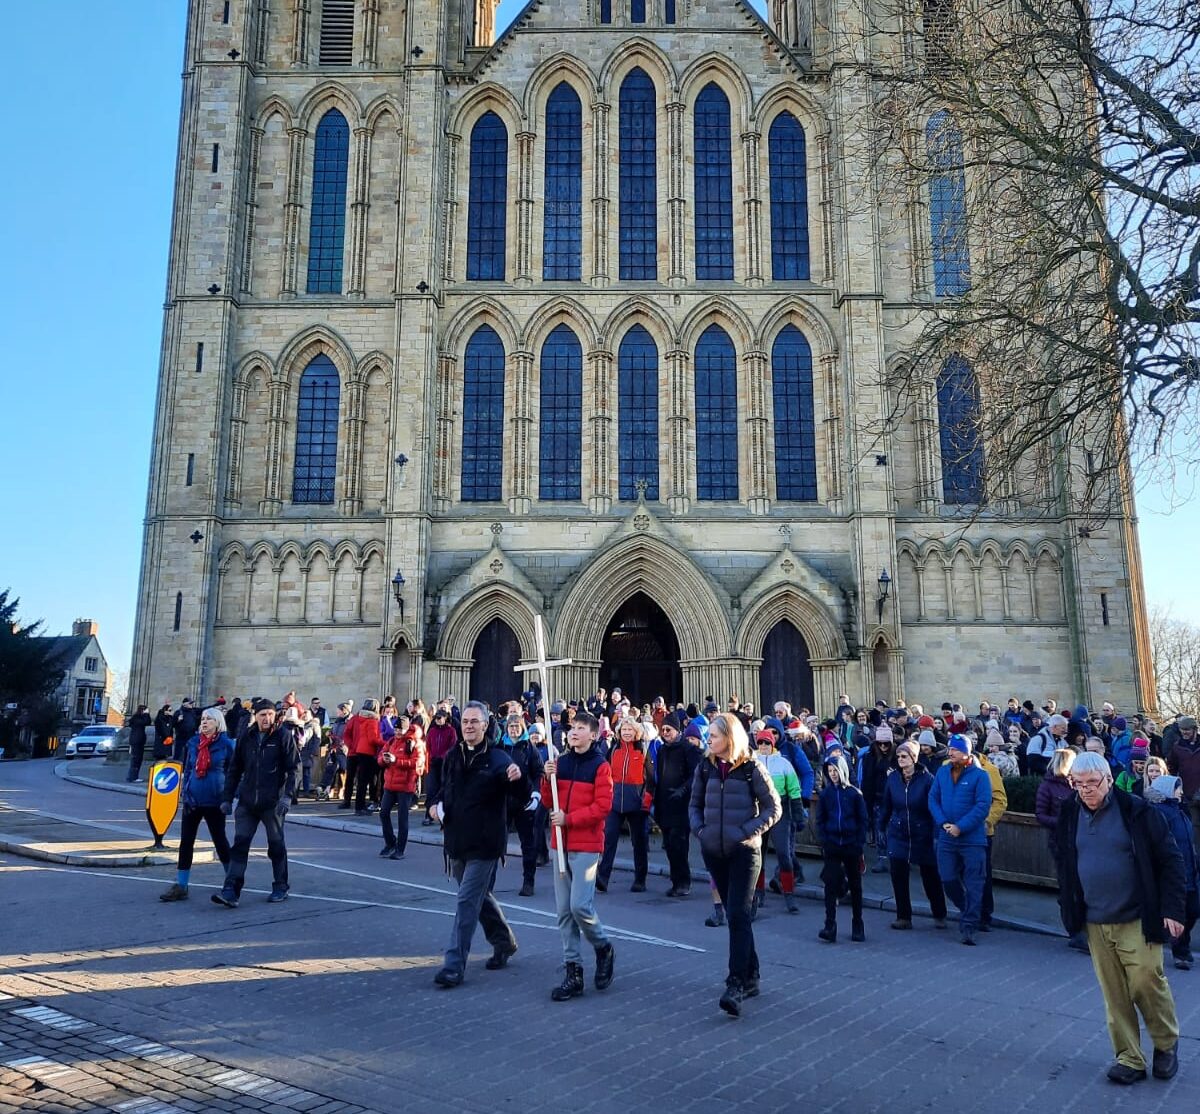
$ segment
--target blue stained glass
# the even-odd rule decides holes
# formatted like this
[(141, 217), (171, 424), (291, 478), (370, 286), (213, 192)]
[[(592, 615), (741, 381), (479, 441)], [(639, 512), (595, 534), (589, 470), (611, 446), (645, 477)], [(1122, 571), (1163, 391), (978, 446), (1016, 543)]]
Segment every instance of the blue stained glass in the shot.
[(322, 354), (313, 358), (301, 376), (298, 397), (292, 502), (298, 504), (330, 504), (334, 501), (340, 392), (340, 380), (336, 367), (328, 356)]
[(926, 129), (926, 154), (934, 172), (930, 185), (930, 215), (935, 294), (939, 296), (963, 295), (970, 287), (970, 268), (966, 221), (966, 194), (961, 133), (949, 111), (942, 110), (931, 116)]
[(504, 388), (505, 356), (503, 345), (495, 330), (485, 325), (477, 329), (468, 340), (465, 352), (461, 497), (463, 501), (496, 501), (502, 498)]
[(717, 325), (710, 325), (697, 342), (695, 354), (697, 497), (701, 500), (730, 500), (738, 498), (738, 455), (736, 357), (733, 344), (727, 333)]
[(943, 365), (937, 379), (938, 414), (943, 482), (944, 502), (949, 505), (978, 504), (983, 502), (983, 453), (980, 435), (980, 401), (976, 379), (968, 361), (960, 355), (953, 355)]
[(631, 23), (646, 23), (646, 0), (630, 0), (630, 19)]
[(612, 20), (612, 0), (601, 0), (600, 7), (600, 22), (603, 24), (611, 24)]
[(776, 497), (781, 500), (813, 501), (817, 499), (815, 418), (814, 411), (812, 354), (810, 346), (803, 334), (794, 326), (788, 325), (779, 333), (771, 349), (776, 485)]
[(466, 276), (468, 280), (503, 281), (505, 277), (505, 259), (508, 143), (505, 125), (494, 112), (486, 112), (473, 126), (470, 143), (470, 173)]
[(806, 143), (803, 129), (794, 116), (783, 111), (774, 120), (768, 133), (771, 219), (772, 277), (776, 280), (804, 280), (810, 278), (810, 268), (806, 166)]
[(658, 350), (649, 333), (641, 325), (635, 325), (624, 336), (618, 350), (618, 377), (619, 414), (618, 425), (619, 499), (632, 500), (637, 498), (637, 481), (646, 481), (646, 498), (653, 501), (659, 498), (658, 394), (659, 379)]
[(547, 100), (546, 117), (545, 183), (543, 251), (543, 278), (547, 280), (579, 280), (581, 276), (582, 220), (582, 107), (578, 95), (568, 83), (561, 82)]
[(665, 0), (664, 7), (664, 22), (669, 25), (676, 24), (676, 4), (675, 0)]
[(697, 279), (731, 280), (733, 276), (733, 214), (730, 104), (724, 92), (714, 83), (708, 83), (697, 97), (694, 112), (694, 136), (695, 248)]
[(314, 149), (313, 182), (307, 280), (306, 289), (308, 293), (341, 293), (342, 282), (349, 145), (349, 126), (340, 111), (332, 109), (325, 113), (318, 125)]
[(559, 325), (549, 335), (543, 345), (541, 355), (539, 453), (539, 498), (543, 500), (577, 500), (581, 498), (582, 415), (582, 350), (579, 340), (567, 325)]
[(635, 67), (622, 82), (619, 95), (619, 279), (624, 280), (653, 280), (657, 278), (656, 108), (654, 84), (642, 69)]

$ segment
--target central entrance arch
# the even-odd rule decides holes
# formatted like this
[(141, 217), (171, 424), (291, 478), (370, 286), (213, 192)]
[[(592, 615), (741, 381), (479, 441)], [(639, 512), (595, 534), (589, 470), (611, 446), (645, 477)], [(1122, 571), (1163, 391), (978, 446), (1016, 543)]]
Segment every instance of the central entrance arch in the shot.
[(815, 711), (813, 672), (810, 661), (810, 652), (802, 633), (788, 618), (782, 618), (769, 630), (763, 645), (763, 659), (760, 674), (760, 708), (764, 715), (781, 699), (797, 710), (803, 706)]
[(502, 702), (515, 698), (521, 692), (521, 680), (514, 672), (520, 658), (520, 649), (517, 637), (510, 626), (501, 618), (493, 618), (480, 632), (473, 649), (469, 694), (471, 699), (485, 701), (493, 710)]
[(602, 643), (599, 683), (608, 690), (618, 687), (640, 706), (662, 695), (670, 706), (682, 698), (683, 691), (678, 640), (674, 628), (663, 609), (645, 593), (635, 592), (618, 609), (608, 624)]

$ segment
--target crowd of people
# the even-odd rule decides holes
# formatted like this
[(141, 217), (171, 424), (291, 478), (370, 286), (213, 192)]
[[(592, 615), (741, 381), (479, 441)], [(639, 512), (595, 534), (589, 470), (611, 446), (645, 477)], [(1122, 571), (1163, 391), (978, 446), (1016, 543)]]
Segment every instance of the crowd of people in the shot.
[[(896, 904), (895, 931), (913, 929), (910, 875), (916, 867), (937, 929), (947, 929), (947, 899), (957, 908), (959, 941), (973, 947), (992, 922), (991, 848), (996, 825), (1007, 806), (1006, 777), (1039, 777), (1035, 809), (1058, 866), (1063, 920), (1073, 946), (1090, 952), (1104, 993), (1117, 1062), (1108, 1075), (1117, 1082), (1133, 1082), (1147, 1073), (1137, 1042), (1136, 1001), (1155, 1040), (1154, 1074), (1174, 1073), (1174, 1007), (1162, 972), (1161, 945), (1168, 944), (1179, 970), (1192, 967), (1191, 934), (1200, 910), (1200, 746), (1195, 718), (1182, 716), (1162, 732), (1148, 716), (1124, 716), (1107, 702), (1098, 714), (1010, 697), (1005, 708), (984, 700), (972, 714), (957, 704), (855, 707), (846, 695), (829, 719), (778, 700), (767, 715), (732, 696), (723, 710), (711, 696), (700, 705), (636, 704), (617, 689), (543, 708), (537, 687), (497, 707), (448, 697), (429, 705), (416, 698), (401, 709), (393, 697), (340, 703), (330, 717), (318, 698), (216, 702), (200, 713), (189, 699), (153, 718), (141, 707), (142, 739), (133, 741), (129, 778), (136, 779), (152, 724), (155, 756), (182, 760), (184, 818), (177, 880), (161, 899), (186, 899), (194, 839), (204, 819), (227, 875), (214, 903), (238, 905), (250, 844), (262, 824), (273, 871), (272, 903), (289, 895), (283, 819), (300, 797), (333, 800), (360, 815), (379, 815), (382, 857), (404, 858), (412, 809), (442, 829), (448, 871), (459, 885), (454, 931), (436, 985), (460, 986), (477, 924), (493, 949), (487, 968), (505, 967), (518, 945), (492, 890), (512, 830), (521, 844), (522, 897), (534, 894), (538, 873), (563, 847), (562, 864), (551, 869), (563, 943), (564, 976), (552, 995), (558, 1002), (583, 994), (582, 939), (596, 952), (595, 986), (603, 990), (614, 978), (615, 952), (595, 911), (595, 894), (609, 889), (620, 835), (628, 829), (633, 856), (632, 892), (646, 890), (651, 829), (660, 833), (674, 899), (692, 894), (691, 841), (696, 840), (709, 877), (710, 926), (729, 929), (729, 963), (720, 1007), (735, 1017), (759, 991), (760, 973), (752, 926), (769, 888), (796, 914), (796, 886), (804, 877), (795, 837), (811, 823), (821, 853), (825, 916), (818, 938), (835, 944), (839, 906), (850, 904), (850, 941), (864, 941), (862, 873), (889, 873)], [(1134, 936), (1140, 941), (1139, 964), (1128, 962)], [(223, 823), (232, 812), (236, 825), (230, 844)]]

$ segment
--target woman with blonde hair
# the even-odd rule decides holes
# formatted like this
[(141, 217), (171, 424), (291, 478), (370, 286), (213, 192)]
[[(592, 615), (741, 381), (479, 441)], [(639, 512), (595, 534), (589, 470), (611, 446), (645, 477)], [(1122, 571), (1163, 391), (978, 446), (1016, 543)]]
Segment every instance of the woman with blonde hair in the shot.
[(754, 889), (762, 864), (762, 835), (781, 819), (782, 806), (774, 784), (762, 765), (754, 760), (745, 729), (732, 713), (717, 713), (709, 724), (708, 752), (693, 776), (689, 813), (691, 832), (700, 842), (703, 858), (727, 915), (729, 934), (728, 975), (719, 1006), (733, 1017), (740, 1016), (743, 1000), (759, 994), (759, 965), (752, 928)]
[(628, 716), (619, 721), (608, 760), (611, 767), (614, 785), (612, 806), (605, 820), (603, 854), (599, 865), (596, 887), (599, 892), (607, 891), (622, 827), (628, 822), (634, 858), (634, 879), (630, 892), (640, 893), (645, 891), (648, 868), (648, 811), (649, 807), (647, 746), (644, 728), (634, 718)]
[(1147, 758), (1143, 773), (1143, 798), (1146, 790), (1158, 777), (1170, 774), (1166, 760), (1158, 756), (1151, 756)]

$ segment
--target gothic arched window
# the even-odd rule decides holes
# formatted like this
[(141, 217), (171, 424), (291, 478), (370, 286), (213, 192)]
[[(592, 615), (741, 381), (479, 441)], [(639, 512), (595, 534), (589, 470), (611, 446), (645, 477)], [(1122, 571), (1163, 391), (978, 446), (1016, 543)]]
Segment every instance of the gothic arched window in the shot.
[(772, 277), (776, 280), (806, 280), (810, 275), (805, 134), (798, 120), (789, 112), (782, 112), (774, 119), (768, 134), (769, 171), (771, 210)]
[(496, 113), (489, 111), (479, 118), (471, 132), (466, 276), (468, 280), (503, 281), (505, 277), (505, 261), (508, 141), (505, 125)]
[(694, 165), (696, 279), (733, 279), (733, 213), (730, 103), (726, 95), (715, 83), (708, 83), (697, 97), (694, 110)]
[(646, 482), (646, 499), (659, 499), (658, 411), (658, 387), (659, 381), (658, 350), (648, 331), (640, 325), (634, 325), (624, 336), (618, 350), (618, 388), (619, 410), (617, 455), (619, 463), (619, 498), (623, 500), (637, 499), (637, 482)]
[(776, 495), (779, 500), (813, 501), (817, 499), (815, 419), (814, 410), (812, 353), (807, 338), (794, 326), (788, 324), (777, 336), (771, 351)]
[(502, 498), (504, 386), (505, 356), (502, 340), (490, 326), (482, 325), (472, 334), (466, 346), (464, 367), (463, 431), (461, 497), (463, 501), (494, 501)]
[(336, 109), (330, 109), (319, 121), (315, 141), (307, 284), (307, 293), (341, 293), (342, 283), (349, 142), (349, 128), (345, 117)]
[(619, 278), (623, 280), (655, 280), (657, 276), (656, 108), (654, 84), (642, 69), (634, 68), (621, 83), (619, 97)]
[(581, 498), (582, 414), (582, 348), (574, 332), (566, 324), (559, 324), (547, 337), (541, 349), (539, 452), (539, 498), (543, 500), (577, 500)]
[(714, 324), (707, 328), (697, 342), (695, 353), (695, 382), (697, 497), (701, 500), (729, 500), (738, 498), (738, 456), (736, 358), (733, 342), (723, 329)]
[(932, 115), (926, 127), (926, 152), (933, 174), (930, 184), (930, 219), (935, 295), (951, 296), (965, 293), (970, 287), (970, 269), (967, 233), (966, 191), (963, 164), (963, 146), (961, 133), (951, 114), (944, 109)]
[(334, 502), (340, 393), (340, 379), (336, 367), (327, 355), (319, 354), (312, 359), (301, 376), (298, 395), (292, 502), (298, 504), (330, 504)]
[(937, 379), (937, 395), (944, 502), (949, 505), (978, 504), (983, 502), (983, 453), (980, 431), (980, 398), (975, 375), (968, 361), (960, 355), (953, 355), (944, 362)]
[(543, 257), (543, 279), (548, 280), (579, 280), (581, 275), (582, 213), (582, 109), (579, 96), (568, 83), (562, 82), (553, 91), (547, 101), (546, 120)]

